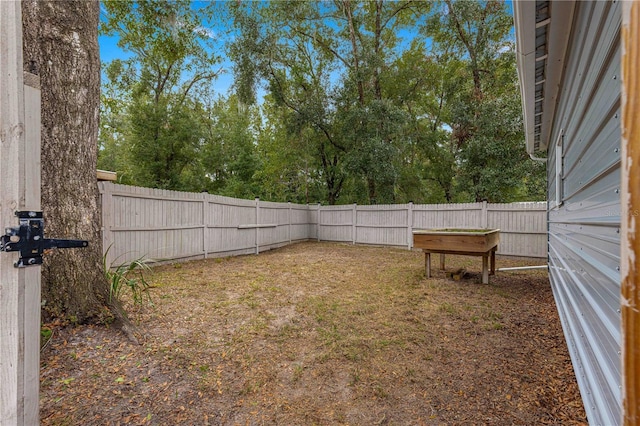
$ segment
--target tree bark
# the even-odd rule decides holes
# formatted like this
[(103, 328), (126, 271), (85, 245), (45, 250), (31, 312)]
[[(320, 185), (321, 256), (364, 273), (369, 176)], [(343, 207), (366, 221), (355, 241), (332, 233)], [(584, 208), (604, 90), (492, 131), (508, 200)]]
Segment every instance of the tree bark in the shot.
[(355, 29), (351, 7), (351, 2), (347, 0), (343, 0), (343, 10), (349, 26), (350, 41), (351, 41), (353, 57), (353, 69), (355, 76), (358, 90), (359, 102), (361, 106), (364, 105), (365, 99), (364, 86), (359, 64), (359, 55), (356, 38)]
[(28, 0), (22, 2), (25, 69), (40, 75), (42, 91), (41, 159), (42, 167), (42, 204), (45, 221), (45, 234), (51, 237), (89, 240), (89, 248), (52, 250), (44, 256), (42, 272), (42, 298), (44, 318), (63, 317), (75, 323), (118, 321), (128, 335), (133, 339), (132, 328), (117, 301), (110, 302), (108, 282), (104, 274), (101, 223), (96, 173), (100, 91), (100, 64), (98, 40), (99, 1), (40, 1)]

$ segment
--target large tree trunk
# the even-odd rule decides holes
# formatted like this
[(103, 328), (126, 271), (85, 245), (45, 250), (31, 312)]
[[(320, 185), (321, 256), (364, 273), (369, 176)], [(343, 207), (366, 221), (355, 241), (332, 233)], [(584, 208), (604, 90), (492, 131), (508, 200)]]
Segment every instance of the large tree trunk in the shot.
[(109, 302), (109, 285), (104, 273), (102, 258), (101, 222), (96, 175), (100, 88), (100, 63), (98, 41), (99, 1), (39, 1), (29, 0), (22, 3), (23, 14), (24, 54), (25, 68), (40, 75), (42, 91), (42, 203), (45, 220), (45, 232), (50, 237), (89, 240), (89, 248), (53, 250), (45, 256), (42, 272), (43, 313), (45, 318), (62, 317), (78, 323), (114, 320), (125, 321), (125, 331), (129, 331), (126, 319), (119, 305)]

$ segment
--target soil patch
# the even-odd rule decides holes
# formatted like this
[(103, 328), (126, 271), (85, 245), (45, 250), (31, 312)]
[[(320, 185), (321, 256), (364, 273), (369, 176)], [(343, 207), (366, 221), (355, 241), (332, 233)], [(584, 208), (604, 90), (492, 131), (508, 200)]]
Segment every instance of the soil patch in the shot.
[[(481, 260), (471, 257), (447, 256), (447, 264), (450, 269), (466, 268), (467, 274), (459, 281), (448, 280), (446, 271), (435, 270), (435, 278), (425, 279), (423, 254), (418, 251), (324, 243), (302, 243), (254, 256), (204, 260), (155, 268), (150, 276), (154, 306), (128, 310), (146, 336), (141, 345), (134, 345), (113, 328), (92, 326), (67, 327), (51, 324), (54, 334), (41, 355), (41, 421), (43, 425), (286, 425), (587, 424), (546, 271), (498, 272), (489, 285), (481, 284)], [(497, 258), (497, 267), (532, 265), (533, 260)]]

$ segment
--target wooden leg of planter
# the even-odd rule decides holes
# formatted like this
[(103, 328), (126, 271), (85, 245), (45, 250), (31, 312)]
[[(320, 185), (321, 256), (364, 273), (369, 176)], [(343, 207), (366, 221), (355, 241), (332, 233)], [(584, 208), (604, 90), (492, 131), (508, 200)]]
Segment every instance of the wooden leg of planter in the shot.
[(489, 282), (489, 278), (488, 257), (489, 257), (488, 253), (485, 253), (482, 257), (482, 283), (484, 284), (488, 284)]
[(445, 255), (446, 254), (442, 253), (440, 255), (440, 270), (445, 270)]
[(495, 250), (493, 250), (491, 251), (490, 268), (490, 275), (495, 275)]
[(425, 251), (425, 270), (426, 278), (430, 278), (431, 276), (431, 253)]

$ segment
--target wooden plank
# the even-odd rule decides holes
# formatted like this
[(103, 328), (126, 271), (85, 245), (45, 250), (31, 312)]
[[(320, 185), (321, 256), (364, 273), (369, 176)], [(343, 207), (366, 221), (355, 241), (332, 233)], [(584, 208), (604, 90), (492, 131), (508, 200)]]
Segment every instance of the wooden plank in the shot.
[(407, 204), (407, 247), (410, 251), (413, 247), (413, 236), (412, 238), (413, 230), (413, 203), (411, 202)]
[(430, 278), (431, 276), (431, 253), (427, 251), (425, 251), (425, 270), (426, 278)]
[[(24, 269), (25, 278), (24, 299), (24, 412), (25, 424), (38, 424), (39, 401), (40, 340), (41, 318), (41, 266), (31, 266)], [(24, 174), (21, 173), (20, 180), (24, 182), (24, 210), (41, 211), (41, 165), (40, 160), (41, 138), (41, 101), (40, 80), (38, 76), (24, 72), (25, 143), (23, 159), (20, 163)]]
[[(36, 77), (27, 76), (29, 86), (25, 89), (25, 77), (23, 73), (21, 2), (0, 2), (0, 139), (0, 228), (19, 225), (14, 213), (18, 210), (40, 209), (40, 195), (39, 140), (40, 118), (37, 109), (25, 114), (25, 104), (28, 108), (39, 107), (39, 91)], [(17, 253), (0, 253), (0, 370), (0, 424), (9, 426), (38, 424), (39, 353), (40, 267), (14, 268), (13, 264), (18, 258)]]
[(489, 282), (488, 260), (488, 255), (486, 254), (482, 256), (482, 283), (484, 284), (488, 284)]
[[(475, 252), (445, 251), (423, 250), (425, 255), (425, 272), (426, 278), (431, 278), (431, 254), (438, 253), (441, 255), (441, 270), (444, 270), (444, 254), (451, 254), (473, 256), (482, 256), (482, 284), (489, 284), (489, 275), (495, 275), (495, 250), (490, 250), (489, 252), (481, 253)], [(489, 268), (489, 260), (491, 257), (491, 272)]]
[(441, 254), (461, 255), (464, 256), (481, 256), (485, 254), (489, 254), (491, 252), (495, 250), (495, 247), (489, 251), (485, 252), (470, 252), (455, 250), (454, 251), (448, 250), (435, 250), (423, 249), (424, 253)]
[(208, 195), (207, 193), (203, 193), (202, 196), (203, 197), (201, 215), (202, 213), (202, 218), (201, 222), (202, 226), (202, 249), (204, 253), (204, 258), (207, 259), (208, 257), (208, 235), (209, 235), (207, 219), (208, 201), (207, 199)]
[[(260, 235), (259, 230), (260, 232), (259, 226), (256, 226), (255, 229), (255, 255), (259, 254), (260, 246)], [(258, 225), (260, 224), (260, 200), (259, 198), (255, 198), (255, 223)]]
[(352, 225), (352, 231), (351, 229), (352, 236), (351, 234), (352, 240), (352, 244), (356, 244), (357, 240), (357, 215), (357, 204), (354, 203), (352, 209), (352, 221), (351, 219)]
[(496, 271), (495, 264), (495, 260), (496, 250), (492, 250), (491, 253), (491, 262), (490, 271), (490, 275), (495, 275), (495, 269)]
[[(6, 226), (15, 226), (17, 222), (13, 212), (18, 208), (20, 192), (19, 183), (19, 148), (24, 142), (22, 114), (23, 89), (20, 3), (16, 2), (0, 2), (0, 136), (1, 140), (0, 148), (0, 232)], [(24, 275), (13, 267), (13, 262), (18, 258), (16, 253), (0, 253), (0, 316), (0, 424), (15, 425), (24, 424), (23, 405), (23, 360), (20, 352), (22, 319), (21, 318), (20, 287), (23, 286)]]
[(273, 228), (278, 227), (278, 223), (267, 223), (265, 224), (245, 224), (237, 225), (237, 229), (246, 229), (265, 228)]
[(101, 170), (98, 169), (96, 175), (97, 173), (97, 179), (100, 181), (108, 181), (115, 182), (117, 179), (117, 174), (118, 173), (109, 171)]
[(415, 247), (424, 249), (455, 252), (456, 251), (475, 252), (482, 253), (488, 251), (499, 243), (499, 230), (494, 230), (484, 233), (446, 232), (423, 230), (416, 230), (413, 234)]
[(621, 290), (622, 358), (622, 409), (623, 424), (630, 426), (640, 424), (640, 123), (637, 119), (640, 115), (640, 78), (638, 72), (640, 68), (640, 6), (637, 2), (623, 2), (622, 33), (622, 118), (621, 169), (622, 173), (621, 216), (622, 233), (621, 240)]

